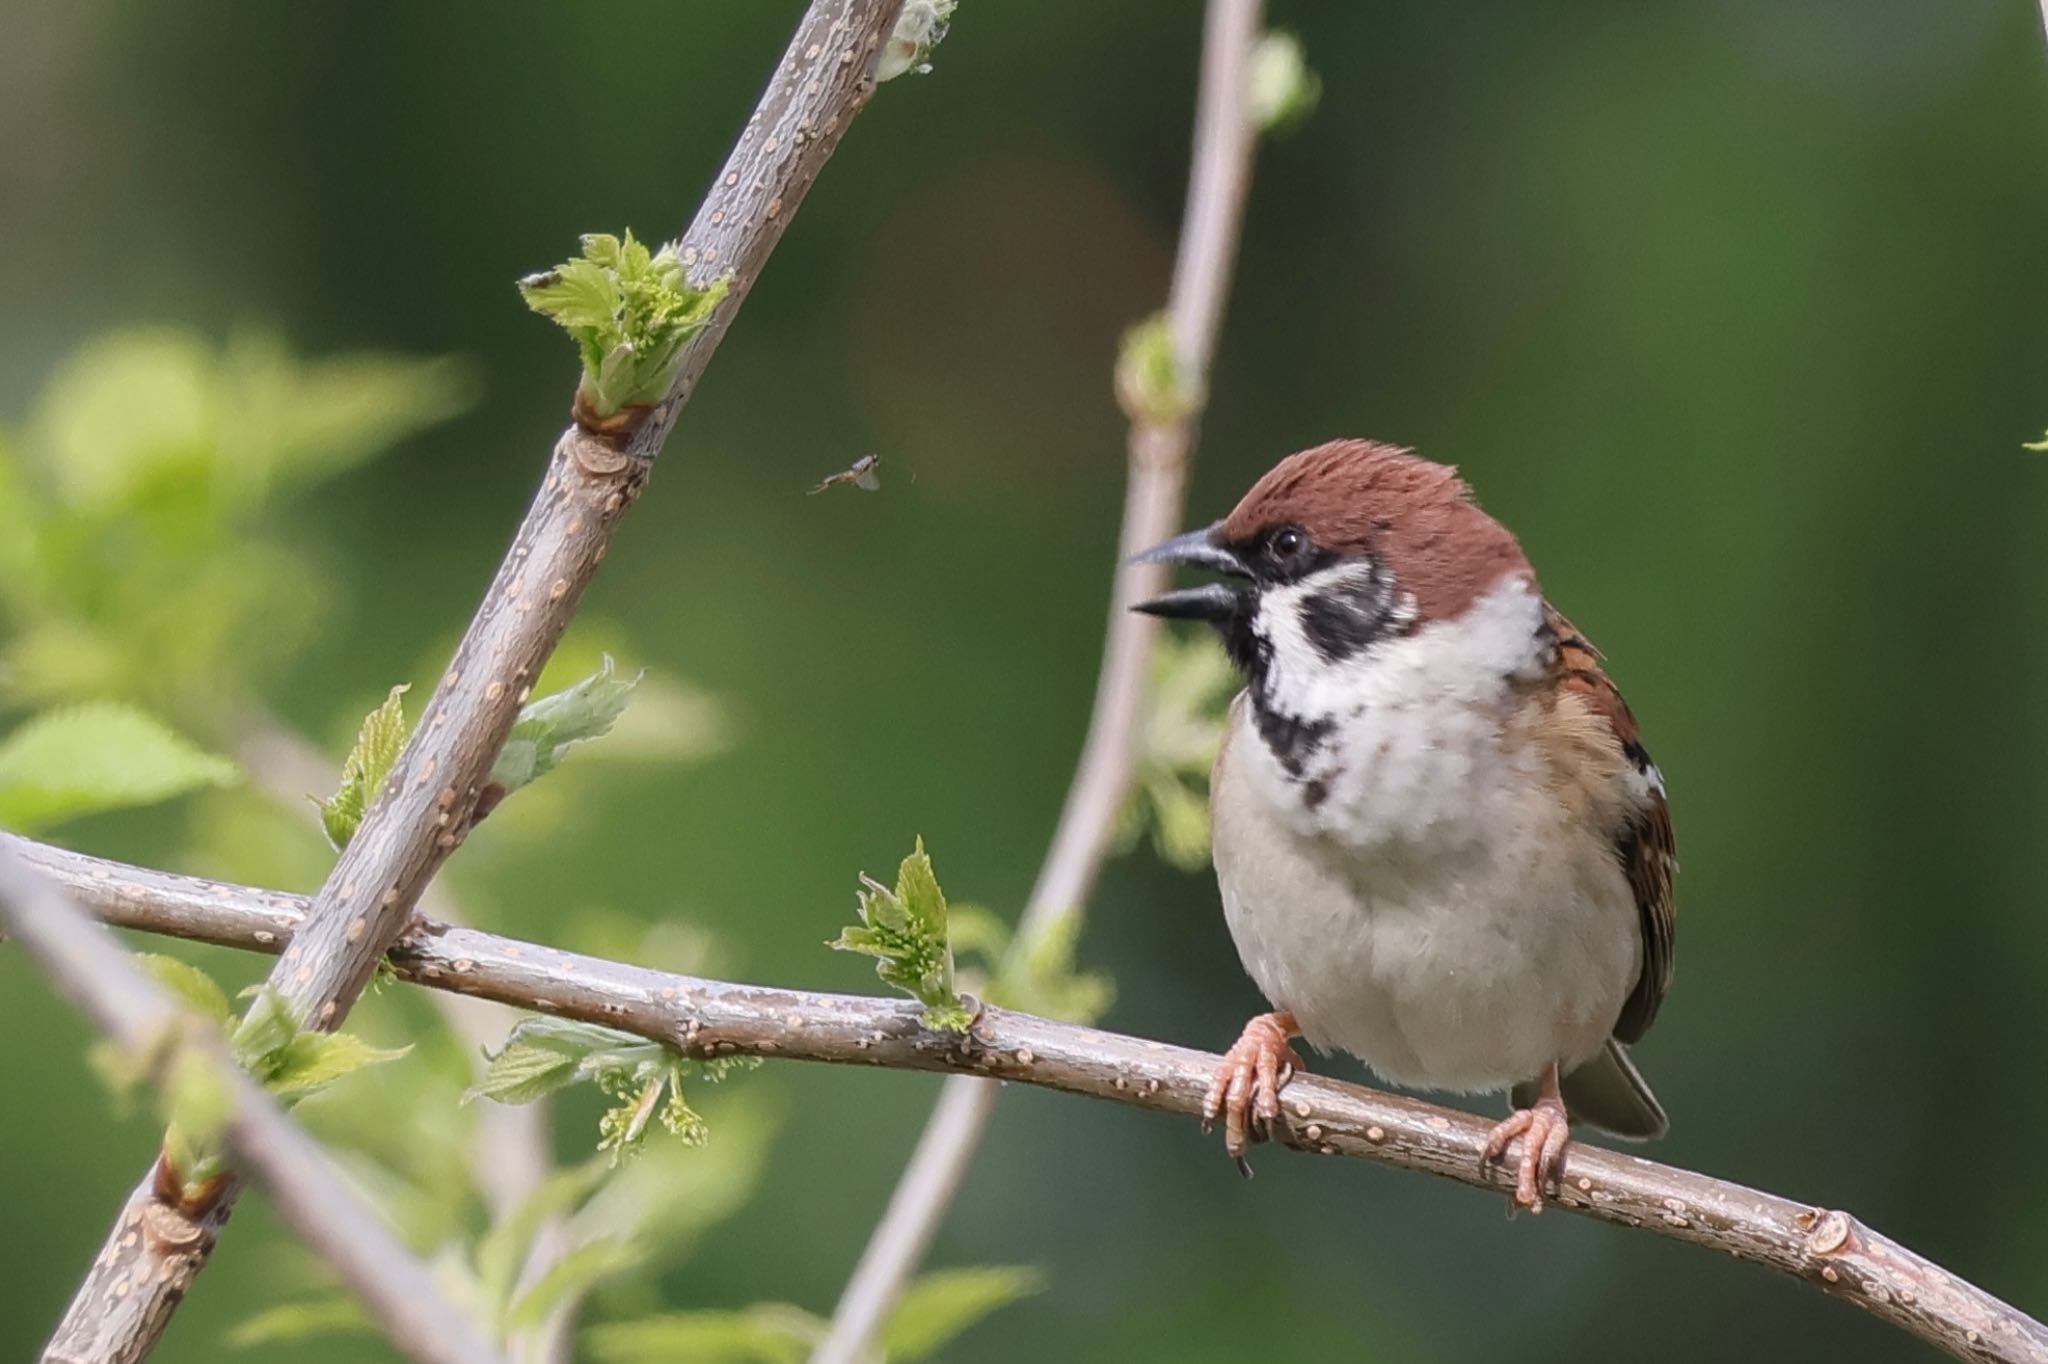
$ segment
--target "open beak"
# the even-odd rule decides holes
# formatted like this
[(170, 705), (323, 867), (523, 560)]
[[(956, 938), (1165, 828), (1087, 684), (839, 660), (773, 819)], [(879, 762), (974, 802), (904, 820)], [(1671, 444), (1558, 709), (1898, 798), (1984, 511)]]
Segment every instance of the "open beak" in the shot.
[[(1250, 572), (1238, 556), (1220, 544), (1221, 522), (1205, 528), (1188, 532), (1132, 557), (1131, 564), (1189, 564), (1235, 579), (1250, 580)], [(1220, 623), (1231, 619), (1245, 610), (1246, 589), (1214, 581), (1201, 586), (1173, 591), (1134, 605), (1132, 609), (1161, 617), (1205, 620)]]

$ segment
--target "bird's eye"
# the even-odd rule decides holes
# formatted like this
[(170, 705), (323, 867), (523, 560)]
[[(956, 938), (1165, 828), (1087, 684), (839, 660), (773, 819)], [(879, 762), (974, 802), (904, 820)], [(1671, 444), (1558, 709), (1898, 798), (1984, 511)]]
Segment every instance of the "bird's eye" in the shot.
[(1308, 543), (1307, 535), (1297, 527), (1287, 526), (1275, 531), (1268, 543), (1269, 553), (1276, 562), (1287, 563), (1296, 559), (1306, 550)]

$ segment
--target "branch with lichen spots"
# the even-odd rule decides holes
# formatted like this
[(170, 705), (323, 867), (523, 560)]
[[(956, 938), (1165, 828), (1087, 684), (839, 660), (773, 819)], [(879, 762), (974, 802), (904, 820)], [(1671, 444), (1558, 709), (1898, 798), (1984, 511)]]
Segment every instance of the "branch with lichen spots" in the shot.
[[(389, 959), (399, 976), (413, 983), (631, 1032), (698, 1058), (746, 1055), (992, 1077), (1197, 1118), (1218, 1055), (989, 1007), (965, 1035), (929, 1029), (914, 1002), (777, 989), (681, 976), (461, 928), (422, 923), (394, 948)], [(1877, 1316), (1959, 1359), (1989, 1364), (2041, 1364), (2048, 1359), (2048, 1327), (1840, 1211), (1815, 1207), (1683, 1169), (1575, 1142), (1564, 1159), (1556, 1206), (1597, 1220), (1634, 1227), (1777, 1269)], [(275, 953), (285, 949), (308, 910), (304, 897), (142, 869), (8, 837), (0, 839), (109, 923), (213, 944)], [(1360, 1158), (1506, 1193), (1512, 1176), (1479, 1165), (1488, 1124), (1473, 1115), (1317, 1076), (1300, 1075), (1288, 1086), (1280, 1142), (1299, 1151)]]

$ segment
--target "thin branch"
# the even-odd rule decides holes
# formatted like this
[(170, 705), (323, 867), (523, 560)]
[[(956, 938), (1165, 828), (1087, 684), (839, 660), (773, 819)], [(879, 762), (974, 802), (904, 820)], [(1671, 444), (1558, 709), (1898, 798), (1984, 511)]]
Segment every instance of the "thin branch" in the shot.
[[(6, 846), (0, 846), (0, 920), (56, 986), (132, 1057), (151, 1059), (157, 1078), (167, 1074), (172, 1053), (206, 1056), (230, 1101), (225, 1140), (268, 1192), (281, 1215), (305, 1243), (319, 1254), (360, 1299), (399, 1351), (422, 1364), (496, 1364), (500, 1359), (469, 1322), (433, 1291), (429, 1271), (406, 1250), (375, 1213), (355, 1195), (321, 1150), (233, 1060), (222, 1038), (207, 1023), (191, 1027), (191, 1016), (146, 975), (110, 935)], [(180, 1229), (145, 1213), (123, 1232), (145, 1241)]]
[[(511, 1216), (554, 1172), (550, 1102), (544, 1099), (525, 1105), (484, 1105), (475, 1115), (471, 1169), (485, 1205), (495, 1222)], [(308, 795), (333, 788), (339, 770), (318, 747), (261, 704), (251, 703), (239, 708), (233, 752), (255, 786), (318, 828), (317, 810)], [(448, 1027), (462, 1040), (480, 1078), (483, 1052), (501, 1042), (510, 1028), (503, 1007), (462, 996), (435, 992), (428, 996)], [(574, 1295), (566, 1295), (546, 1322), (514, 1336), (507, 1348), (521, 1364), (571, 1364), (575, 1316), (581, 1303)], [(530, 1239), (529, 1253), (516, 1281), (515, 1294), (532, 1287), (566, 1250), (561, 1218), (543, 1218)], [(442, 879), (435, 879), (424, 888), (417, 904), (421, 915), (452, 925), (468, 922)]]
[[(967, 1037), (926, 1029), (918, 1006), (905, 1001), (782, 990), (673, 975), (465, 929), (421, 923), (391, 955), (398, 974), (415, 983), (631, 1032), (696, 1057), (744, 1055), (962, 1074), (1014, 1081), (1194, 1118), (1219, 1056), (989, 1007)], [(2048, 1359), (2048, 1327), (1837, 1210), (1816, 1207), (1638, 1157), (1574, 1141), (1567, 1153), (1554, 1206), (1604, 1222), (1632, 1227), (1776, 1269), (1843, 1299), (1956, 1357), (1985, 1364), (2041, 1364)], [(277, 952), (309, 913), (305, 898), (137, 868), (0, 836), (0, 849), (10, 847), (109, 923), (226, 946)], [(1305, 1073), (1286, 1088), (1281, 1142), (1300, 1151), (1365, 1159), (1506, 1194), (1512, 1173), (1480, 1169), (1479, 1154), (1490, 1124), (1470, 1114)]]
[[(1179, 386), (1193, 406), (1180, 419), (1161, 423), (1133, 410), (1128, 440), (1127, 485), (1102, 663), (1087, 735), (1045, 860), (1016, 933), (1022, 941), (1055, 915), (1081, 911), (1093, 892), (1131, 783), (1138, 727), (1158, 621), (1128, 609), (1165, 586), (1166, 566), (1131, 564), (1130, 558), (1180, 530), (1187, 474), (1234, 259), (1257, 133), (1247, 114), (1248, 63), (1261, 21), (1262, 0), (1210, 0), (1206, 19), (1193, 153), (1181, 234), (1167, 310)], [(811, 1356), (811, 1364), (856, 1364), (924, 1256), (957, 1192), (992, 1116), (997, 1089), (976, 1079), (949, 1080), (837, 1305), (828, 1334)]]
[[(681, 255), (692, 285), (727, 280), (728, 290), (706, 327), (688, 342), (670, 392), (620, 449), (573, 427), (558, 440), (546, 475), (499, 569), (388, 781), (314, 901), (312, 913), (270, 978), (298, 1018), (320, 1028), (338, 1027), (389, 946), (407, 929), (422, 889), (490, 804), (489, 769), (536, 677), (605, 555), (618, 521), (646, 484), (655, 457), (774, 246), (844, 133), (873, 92), (875, 62), (903, 0), (814, 0), (683, 240)], [(176, 1300), (140, 1302), (125, 1289), (132, 1275), (147, 1277), (146, 1246), (126, 1244), (124, 1217), (97, 1256), (49, 1348), (56, 1358), (140, 1359), (169, 1322)], [(217, 1209), (185, 1213), (215, 1223)], [(218, 1201), (232, 1204), (232, 1181)]]

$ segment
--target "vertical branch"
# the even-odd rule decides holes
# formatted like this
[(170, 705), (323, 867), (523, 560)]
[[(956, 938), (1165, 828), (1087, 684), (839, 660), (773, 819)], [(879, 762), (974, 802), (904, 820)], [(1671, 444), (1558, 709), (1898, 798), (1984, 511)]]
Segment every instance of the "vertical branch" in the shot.
[[(299, 1019), (316, 1028), (338, 1027), (386, 951), (406, 928), (425, 885), (490, 805), (489, 771), (520, 707), (607, 551), (617, 523), (645, 485), (656, 456), (763, 265), (845, 131), (873, 93), (875, 64), (903, 0), (814, 0), (682, 242), (682, 258), (692, 285), (726, 281), (729, 288), (707, 325), (688, 342), (670, 392), (621, 448), (573, 427), (556, 444), (547, 472), (507, 554), (383, 790), (316, 897), (310, 914), (269, 978)], [(163, 1248), (125, 1235), (140, 1189), (95, 1261), (48, 1349), (57, 1360), (141, 1359), (159, 1338), (235, 1195), (231, 1180), (207, 1206), (158, 1209), (177, 1218), (191, 1245), (174, 1294), (144, 1298), (131, 1285), (159, 1280), (152, 1260)]]
[[(498, 1358), (468, 1321), (433, 1291), (428, 1270), (395, 1239), (378, 1216), (353, 1194), (319, 1148), (234, 1061), (223, 1042), (206, 1024), (196, 1026), (104, 930), (5, 847), (0, 847), (0, 921), (62, 991), (129, 1055), (147, 1061), (159, 1081), (176, 1074), (189, 1083), (189, 1072), (173, 1069), (173, 1059), (194, 1054), (203, 1057), (230, 1104), (224, 1133), (227, 1143), (265, 1186), (282, 1216), (355, 1292), (398, 1349), (422, 1364), (493, 1364)], [(142, 1242), (176, 1234), (176, 1227), (145, 1208), (122, 1234)]]
[[(1132, 779), (1138, 723), (1157, 622), (1128, 608), (1164, 587), (1165, 566), (1131, 564), (1129, 558), (1179, 530), (1190, 458), (1235, 254), (1257, 132), (1248, 114), (1249, 57), (1260, 26), (1262, 0), (1210, 0), (1206, 19), (1193, 155), (1181, 234), (1167, 311), (1180, 389), (1193, 400), (1185, 416), (1162, 422), (1133, 410), (1128, 442), (1128, 478), (1101, 670), (1086, 739), (1044, 863), (1018, 925), (1020, 941), (1058, 914), (1080, 911), (1093, 891)], [(985, 1079), (949, 1077), (910, 1160), (839, 1301), (827, 1336), (811, 1357), (811, 1364), (853, 1364), (863, 1356), (949, 1209), (992, 1115), (997, 1088)]]

